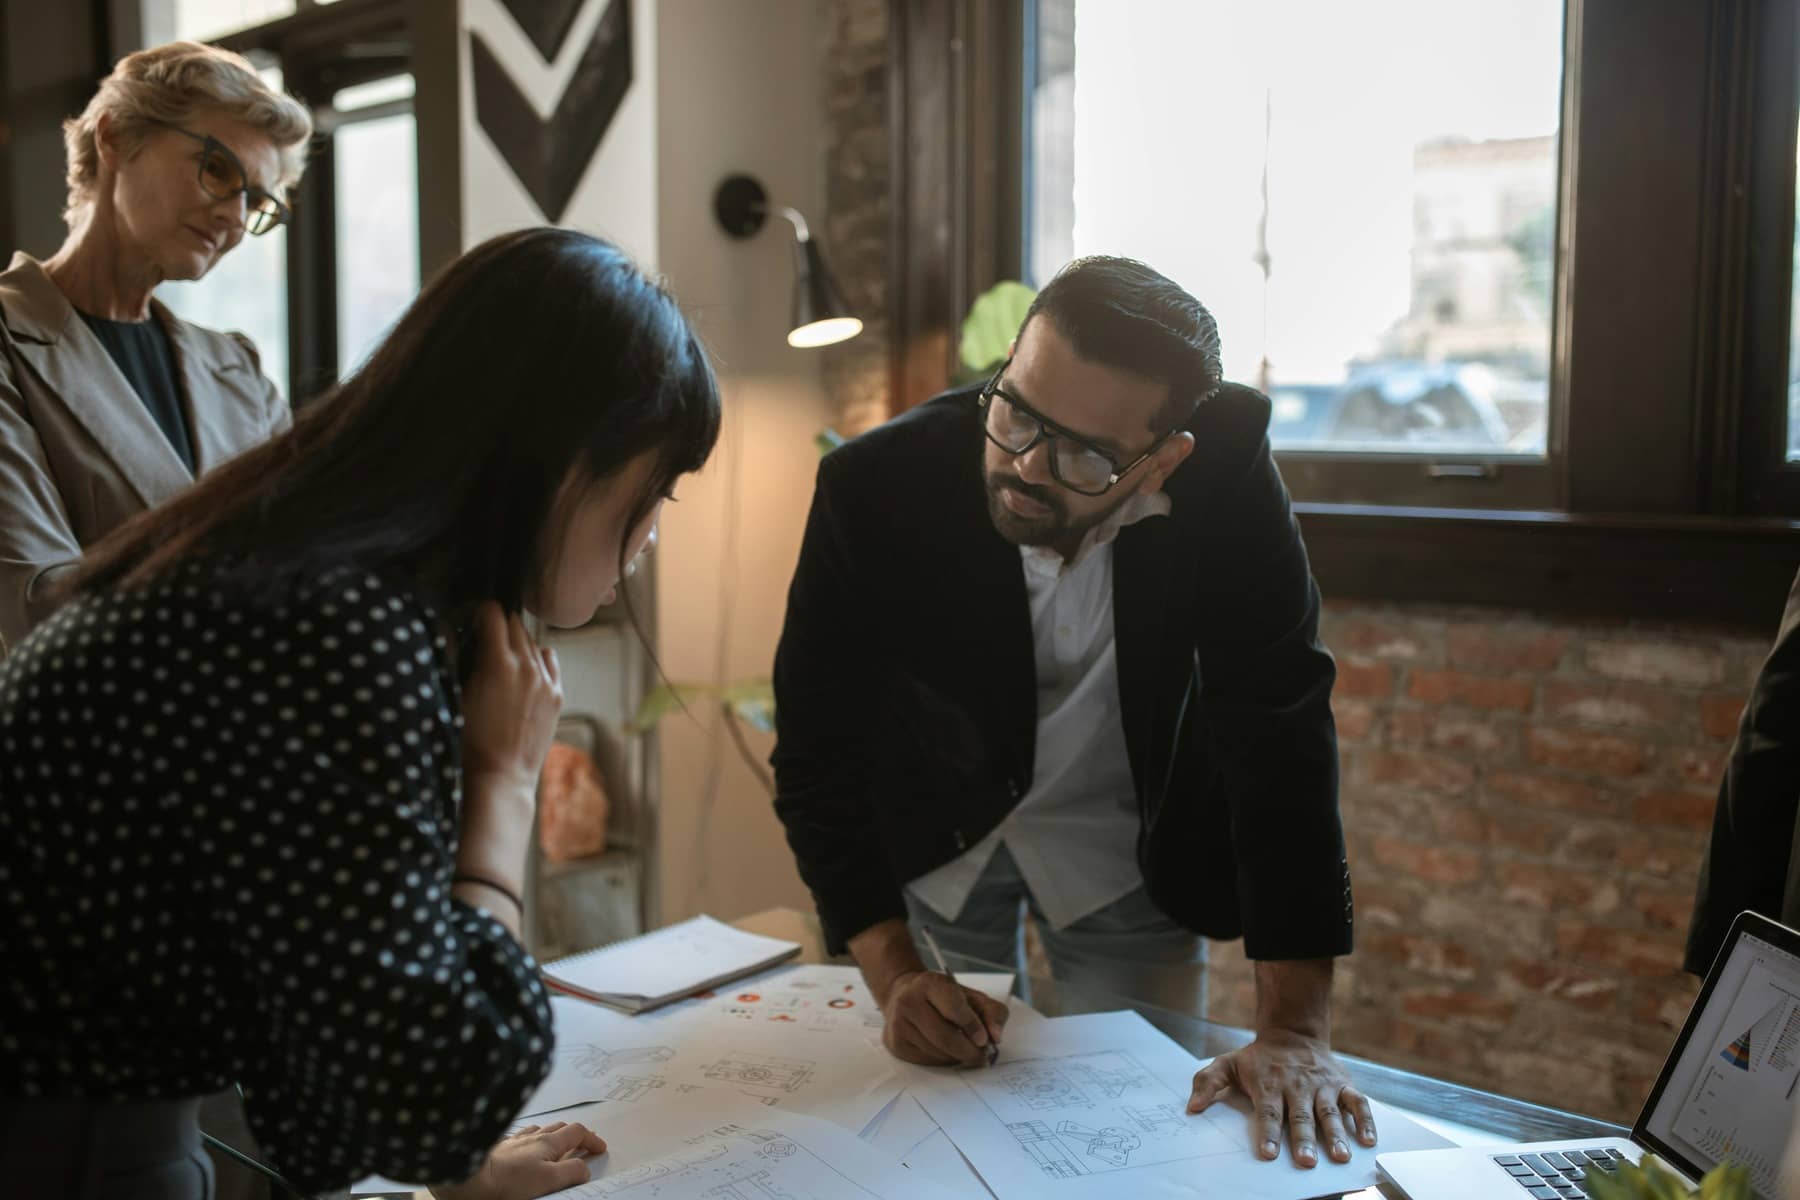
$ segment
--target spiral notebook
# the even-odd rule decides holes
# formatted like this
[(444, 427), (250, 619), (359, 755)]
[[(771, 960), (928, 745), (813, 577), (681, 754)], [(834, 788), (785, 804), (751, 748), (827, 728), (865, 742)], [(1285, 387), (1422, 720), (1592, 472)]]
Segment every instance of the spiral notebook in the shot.
[(770, 968), (799, 954), (800, 944), (745, 932), (702, 915), (666, 928), (544, 964), (542, 974), (551, 987), (631, 1013), (646, 1011)]

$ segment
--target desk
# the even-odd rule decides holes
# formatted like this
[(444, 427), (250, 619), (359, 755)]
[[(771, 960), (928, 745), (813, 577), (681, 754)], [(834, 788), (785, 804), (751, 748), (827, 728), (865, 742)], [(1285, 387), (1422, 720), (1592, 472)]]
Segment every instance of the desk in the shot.
[[(1346, 1054), (1342, 1058), (1358, 1089), (1396, 1108), (1458, 1144), (1471, 1145), (1570, 1138), (1622, 1136), (1629, 1132), (1621, 1126), (1388, 1067)], [(1129, 1009), (1138, 1013), (1195, 1056), (1204, 1059), (1240, 1047), (1252, 1039), (1251, 1032), (1134, 1000), (1095, 986), (1033, 978), (1031, 982), (1034, 1006), (1047, 1017)], [(800, 962), (849, 962), (825, 956), (822, 934), (815, 915), (788, 908), (773, 908), (730, 922), (740, 929), (801, 944)], [(1006, 970), (1010, 967), (950, 956), (952, 970)], [(430, 1200), (428, 1192), (415, 1193), (417, 1200)]]
[[(1358, 1089), (1398, 1109), (1457, 1144), (1470, 1145), (1628, 1135), (1629, 1130), (1615, 1124), (1396, 1069), (1350, 1055), (1340, 1055)], [(1135, 1000), (1090, 984), (1075, 985), (1033, 977), (1030, 983), (1034, 1006), (1047, 1017), (1132, 1009), (1199, 1059), (1207, 1059), (1249, 1043), (1253, 1033)], [(778, 907), (731, 922), (740, 929), (801, 943), (802, 962), (849, 962), (824, 956), (823, 936), (815, 915)], [(949, 964), (952, 970), (1007, 970), (1011, 967), (962, 959), (952, 953)]]

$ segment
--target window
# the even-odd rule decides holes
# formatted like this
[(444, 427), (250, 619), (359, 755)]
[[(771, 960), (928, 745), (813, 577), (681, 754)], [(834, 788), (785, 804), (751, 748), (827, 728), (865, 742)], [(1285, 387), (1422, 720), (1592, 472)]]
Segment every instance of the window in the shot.
[(337, 355), (341, 375), (358, 367), (416, 294), (419, 284), (416, 123), (408, 106), (414, 89), (411, 75), (400, 75), (345, 89), (335, 95), (332, 107), (343, 122), (333, 133), (335, 172)]
[(286, 287), (287, 229), (280, 227), (259, 237), (246, 236), (200, 281), (165, 284), (156, 294), (177, 316), (209, 328), (239, 332), (249, 337), (259, 352), (262, 371), (286, 396), (289, 378), (287, 291)]
[(1441, 0), (1233, 0), (1202, 4), (1187, 0), (1036, 0), (1035, 70), (1028, 104), (1027, 269), (1040, 283), (1072, 256), (1111, 252), (1140, 258), (1185, 285), (1220, 321), (1226, 377), (1256, 385), (1272, 397), (1274, 445), (1285, 450), (1540, 459), (1548, 452), (1563, 41), (1562, 0), (1523, 0), (1502, 5)]

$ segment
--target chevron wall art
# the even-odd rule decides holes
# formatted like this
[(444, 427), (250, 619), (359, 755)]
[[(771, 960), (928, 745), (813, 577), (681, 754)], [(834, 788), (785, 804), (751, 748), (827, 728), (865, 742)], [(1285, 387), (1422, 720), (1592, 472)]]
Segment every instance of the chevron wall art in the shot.
[[(478, 123), (549, 222), (557, 224), (618, 111), (633, 80), (631, 0), (595, 0), (608, 5), (551, 115), (542, 118), (483, 38), (473, 30), (469, 31), (475, 112)], [(500, 0), (505, 8), (548, 63), (555, 60), (583, 5), (583, 0)]]

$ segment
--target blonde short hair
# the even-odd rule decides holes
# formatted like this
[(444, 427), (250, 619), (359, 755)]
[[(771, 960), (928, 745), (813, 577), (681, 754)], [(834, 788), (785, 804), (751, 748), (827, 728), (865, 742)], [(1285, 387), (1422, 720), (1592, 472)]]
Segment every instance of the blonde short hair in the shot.
[(68, 192), (64, 218), (72, 228), (82, 220), (92, 201), (100, 167), (96, 138), (100, 116), (105, 115), (127, 156), (135, 153), (156, 122), (183, 123), (199, 108), (214, 108), (267, 134), (276, 147), (282, 164), (278, 186), (283, 192), (297, 183), (304, 169), (306, 148), (314, 129), (309, 111), (300, 101), (266, 84), (249, 61), (234, 53), (200, 43), (179, 41), (136, 52), (121, 58), (80, 115), (64, 121)]

